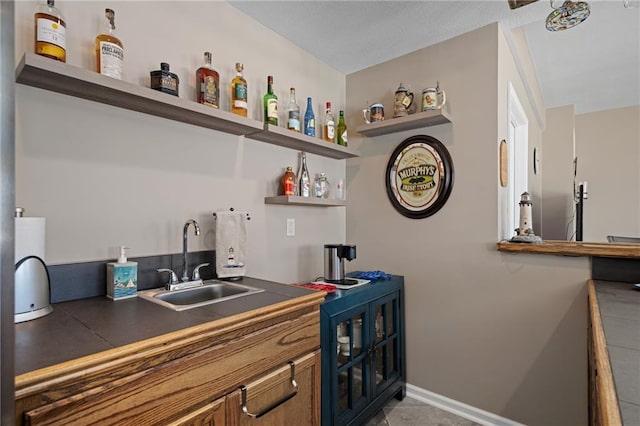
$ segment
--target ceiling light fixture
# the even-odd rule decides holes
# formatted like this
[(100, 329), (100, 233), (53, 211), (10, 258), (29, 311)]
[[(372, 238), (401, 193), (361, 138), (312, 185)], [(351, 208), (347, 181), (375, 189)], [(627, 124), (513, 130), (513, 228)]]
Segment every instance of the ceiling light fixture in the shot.
[[(546, 29), (550, 31), (559, 31), (571, 28), (586, 20), (590, 14), (590, 8), (588, 3), (583, 1), (574, 2), (570, 0), (566, 0), (559, 8), (553, 10), (548, 16), (546, 20)], [(553, 6), (553, 0), (551, 0), (552, 8)]]

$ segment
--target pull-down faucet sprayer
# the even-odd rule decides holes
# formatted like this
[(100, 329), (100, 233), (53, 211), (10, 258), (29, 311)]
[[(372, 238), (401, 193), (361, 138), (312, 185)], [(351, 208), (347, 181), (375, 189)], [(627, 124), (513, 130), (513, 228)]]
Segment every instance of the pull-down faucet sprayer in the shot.
[(183, 243), (182, 264), (183, 270), (182, 281), (186, 282), (190, 280), (187, 270), (187, 233), (189, 225), (193, 224), (194, 226), (195, 235), (198, 236), (200, 235), (200, 228), (198, 223), (194, 219), (190, 219), (186, 221), (183, 230)]

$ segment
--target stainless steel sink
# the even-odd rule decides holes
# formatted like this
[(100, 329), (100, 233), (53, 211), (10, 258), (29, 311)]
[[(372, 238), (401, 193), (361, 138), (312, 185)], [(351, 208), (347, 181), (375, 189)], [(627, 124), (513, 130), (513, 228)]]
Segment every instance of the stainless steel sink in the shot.
[(233, 283), (216, 280), (206, 280), (201, 285), (185, 289), (169, 291), (164, 289), (155, 289), (138, 292), (137, 296), (176, 311), (180, 311), (236, 298), (265, 291), (263, 289), (252, 287), (237, 283)]

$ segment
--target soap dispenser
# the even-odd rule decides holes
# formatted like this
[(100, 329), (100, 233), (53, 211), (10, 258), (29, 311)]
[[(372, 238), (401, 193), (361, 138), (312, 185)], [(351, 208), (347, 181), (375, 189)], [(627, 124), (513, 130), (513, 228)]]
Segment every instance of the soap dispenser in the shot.
[(129, 248), (121, 245), (120, 250), (120, 254), (116, 262), (107, 263), (107, 297), (116, 300), (128, 298), (132, 297), (136, 297), (137, 289), (137, 262), (128, 261), (125, 250)]

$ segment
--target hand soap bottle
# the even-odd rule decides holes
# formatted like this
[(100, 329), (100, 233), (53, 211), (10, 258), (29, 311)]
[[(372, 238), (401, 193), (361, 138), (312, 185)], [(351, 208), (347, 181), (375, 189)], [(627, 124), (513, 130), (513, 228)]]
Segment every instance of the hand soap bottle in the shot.
[(107, 263), (107, 297), (116, 300), (133, 297), (136, 297), (137, 287), (137, 262), (128, 262), (125, 251), (128, 247), (120, 246), (120, 255), (115, 263), (113, 262)]

